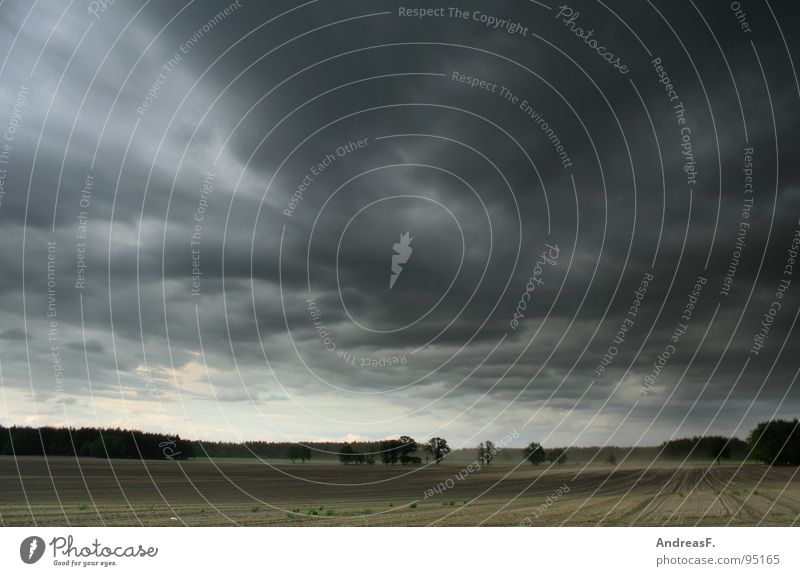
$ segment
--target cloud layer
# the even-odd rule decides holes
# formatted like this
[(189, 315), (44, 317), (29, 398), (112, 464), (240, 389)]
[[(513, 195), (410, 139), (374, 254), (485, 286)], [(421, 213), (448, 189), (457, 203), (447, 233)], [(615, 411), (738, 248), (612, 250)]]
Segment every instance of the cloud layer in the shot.
[[(656, 3), (612, 11), (601, 3), (469, 2), (421, 13), (390, 2), (241, 3), (228, 6), (208, 2), (116, 4), (94, 17), (81, 6), (48, 1), (0, 7), (4, 57), (0, 75), (0, 128), (3, 134), (0, 217), (5, 272), (0, 278), (0, 360), (4, 423), (93, 424), (126, 426), (212, 439), (324, 439), (446, 436), (455, 447), (520, 431), (520, 442), (545, 438), (549, 444), (634, 444), (705, 432), (744, 435), (758, 420), (798, 414), (795, 257), (800, 227), (799, 171), (790, 154), (798, 148), (798, 85), (790, 54), (796, 53), (796, 8), (754, 6), (743, 25), (726, 5)], [(395, 248), (406, 231), (413, 238), (394, 285), (390, 285)]]

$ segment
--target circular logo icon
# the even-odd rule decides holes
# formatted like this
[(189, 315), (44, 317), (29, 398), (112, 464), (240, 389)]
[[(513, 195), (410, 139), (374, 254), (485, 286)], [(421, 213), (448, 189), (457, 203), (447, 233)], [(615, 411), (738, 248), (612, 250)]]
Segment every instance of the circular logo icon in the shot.
[(20, 556), (23, 562), (27, 564), (33, 564), (40, 560), (45, 551), (45, 543), (43, 539), (37, 536), (30, 536), (23, 540), (20, 546)]

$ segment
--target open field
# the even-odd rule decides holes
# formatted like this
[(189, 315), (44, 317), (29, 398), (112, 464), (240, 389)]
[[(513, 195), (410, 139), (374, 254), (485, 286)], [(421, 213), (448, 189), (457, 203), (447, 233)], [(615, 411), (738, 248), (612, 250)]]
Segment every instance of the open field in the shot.
[[(310, 525), (400, 526), (405, 525), (582, 525), (782, 525), (800, 524), (800, 475), (797, 468), (768, 468), (763, 466), (730, 464), (712, 467), (694, 464), (682, 468), (639, 465), (620, 468), (567, 465), (557, 467), (493, 465), (458, 479), (463, 467), (455, 464), (428, 467), (350, 466), (317, 463), (268, 465), (255, 461), (190, 461), (186, 462), (83, 459), (60, 457), (0, 457), (0, 519), (3, 525), (120, 525), (145, 526)], [(452, 487), (426, 498), (440, 484)]]

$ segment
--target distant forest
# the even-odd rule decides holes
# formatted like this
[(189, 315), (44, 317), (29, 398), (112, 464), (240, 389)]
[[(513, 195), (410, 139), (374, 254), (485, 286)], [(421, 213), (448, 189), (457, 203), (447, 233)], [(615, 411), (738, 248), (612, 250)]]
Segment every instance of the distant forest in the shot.
[(473, 456), (488, 466), (497, 456), (497, 461), (518, 462), (524, 459), (535, 465), (548, 460), (555, 464), (587, 462), (614, 465), (627, 456), (638, 460), (658, 458), (668, 460), (742, 460), (748, 456), (751, 460), (773, 465), (800, 466), (800, 423), (796, 419), (762, 422), (751, 432), (746, 440), (721, 436), (699, 436), (669, 440), (656, 447), (579, 447), (546, 449), (534, 441), (525, 448), (509, 448), (497, 449), (491, 441), (481, 442), (476, 448), (451, 451), (444, 438), (434, 438), (419, 444), (407, 435), (397, 439), (367, 442), (338, 443), (334, 442), (311, 442), (301, 443), (257, 441), (244, 443), (191, 440), (169, 435), (116, 428), (0, 427), (0, 455), (33, 456), (74, 456), (103, 458), (184, 460), (195, 458), (246, 458), (287, 459), (297, 463), (312, 460), (338, 460), (343, 464), (373, 464), (377, 461), (387, 464), (416, 465), (453, 458), (462, 461)]
[[(166, 459), (188, 459), (196, 457), (229, 458), (242, 458), (255, 457), (271, 459), (288, 459), (294, 455), (292, 448), (299, 445), (291, 443), (259, 441), (242, 443), (192, 440), (184, 440), (178, 435), (171, 435), (116, 428), (104, 428), (84, 427), (80, 428), (0, 426), (0, 455), (28, 456), (32, 455), (63, 456), (83, 456), (105, 458)], [(301, 445), (309, 448), (313, 456), (326, 456), (331, 459), (335, 459), (342, 444), (334, 442), (309, 442)], [(360, 442), (352, 444), (359, 447), (360, 451), (379, 453), (381, 442)], [(305, 460), (312, 458), (306, 455)]]

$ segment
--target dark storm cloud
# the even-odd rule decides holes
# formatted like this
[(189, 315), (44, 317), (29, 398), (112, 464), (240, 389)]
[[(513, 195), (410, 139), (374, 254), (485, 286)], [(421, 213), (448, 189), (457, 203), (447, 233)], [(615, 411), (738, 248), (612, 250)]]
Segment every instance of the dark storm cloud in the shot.
[[(652, 429), (662, 433), (703, 431), (722, 400), (728, 408), (712, 425), (720, 432), (770, 416), (795, 372), (796, 340), (787, 337), (797, 310), (797, 297), (789, 290), (762, 354), (750, 355), (753, 339), (775, 298), (800, 212), (797, 168), (787, 158), (798, 143), (797, 87), (782, 40), (768, 11), (750, 8), (751, 33), (744, 33), (726, 5), (620, 6), (616, 15), (597, 2), (573, 2), (577, 23), (621, 57), (631, 72), (622, 76), (556, 18), (559, 8), (512, 0), (459, 6), (529, 27), (525, 36), (470, 19), (399, 17), (397, 3), (369, 2), (257, 5), (243, 1), (230, 15), (208, 25), (225, 3), (116, 5), (97, 21), (77, 5), (54, 27), (64, 7), (46, 2), (37, 7), (11, 47), (27, 9), (2, 6), (0, 21), (9, 55), (2, 77), (0, 129), (12, 114), (20, 85), (31, 87), (13, 143), (0, 211), (7, 274), (0, 277), (1, 357), (5, 387), (56, 396), (52, 339), (48, 341), (48, 241), (55, 247), (57, 333), (66, 399), (129, 396), (145, 403), (156, 388), (166, 406), (186, 397), (193, 427), (215, 421), (213, 402), (240, 403), (248, 411), (296, 396), (334, 420), (355, 397), (379, 420), (406, 413), (408, 430), (420, 435), (454, 417), (451, 436), (466, 439), (468, 426), (497, 417), (496, 430), (518, 428), (540, 409), (530, 428), (547, 433), (584, 396), (558, 438), (570, 443), (595, 413), (605, 424), (580, 443), (605, 442), (609, 425), (640, 403), (621, 435), (631, 443), (662, 409)], [(730, 294), (720, 296), (742, 218), (744, 147), (752, 147), (755, 194), (746, 237)], [(658, 56), (684, 106), (699, 174), (690, 198), (674, 105), (651, 65)], [(649, 395), (640, 395), (645, 379), (673, 336), (698, 275), (708, 279), (687, 328)], [(654, 276), (631, 330), (600, 377), (595, 372), (615, 340), (645, 272)], [(542, 280), (515, 331), (509, 323), (546, 244), (559, 246), (557, 262), (541, 268)], [(408, 230), (414, 252), (389, 291), (393, 246)], [(296, 421), (326, 437), (363, 431), (306, 415)], [(453, 80), (455, 72), (507, 87), (519, 100)], [(777, 13), (789, 43), (796, 10), (782, 6)], [(797, 412), (799, 395), (791, 390), (780, 410)], [(87, 263), (85, 284), (76, 289), (78, 260)], [(570, 159), (566, 169), (549, 134), (556, 136)], [(370, 429), (376, 435), (395, 433), (396, 424)], [(108, 405), (100, 411), (109, 422), (117, 416)], [(729, 395), (747, 357), (750, 363)]]

